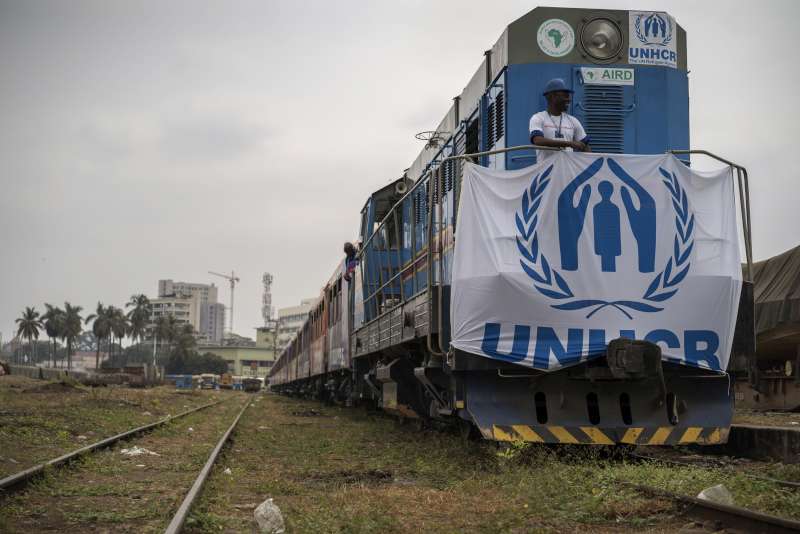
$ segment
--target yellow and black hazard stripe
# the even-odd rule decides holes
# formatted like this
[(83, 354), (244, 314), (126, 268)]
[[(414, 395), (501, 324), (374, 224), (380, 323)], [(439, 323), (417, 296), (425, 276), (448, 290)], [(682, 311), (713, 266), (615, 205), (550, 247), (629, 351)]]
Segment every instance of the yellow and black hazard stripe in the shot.
[(495, 441), (518, 441), (548, 443), (611, 445), (619, 443), (626, 444), (656, 445), (701, 444), (717, 444), (726, 442), (729, 428), (725, 427), (603, 427), (588, 426), (572, 427), (549, 425), (536, 426), (517, 424), (519, 425), (493, 425), (492, 434)]

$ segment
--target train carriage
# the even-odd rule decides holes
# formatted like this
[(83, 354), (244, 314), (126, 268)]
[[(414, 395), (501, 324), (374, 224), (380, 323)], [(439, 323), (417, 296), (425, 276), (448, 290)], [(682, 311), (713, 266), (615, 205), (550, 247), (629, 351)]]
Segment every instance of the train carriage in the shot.
[(352, 381), (350, 349), (349, 342), (351, 318), (350, 304), (351, 300), (350, 283), (345, 278), (346, 266), (343, 260), (337, 268), (325, 288), (325, 298), (328, 303), (326, 347), (327, 362), (325, 380), (326, 398), (334, 399), (349, 402), (351, 393), (350, 385)]
[(326, 370), (326, 346), (327, 324), (326, 318), (327, 310), (325, 298), (321, 298), (311, 312), (310, 317), (310, 329), (311, 333), (310, 354), (311, 365), (310, 370), (310, 376), (319, 376), (324, 374)]
[[(677, 150), (689, 165), (689, 114), (686, 33), (668, 14), (657, 12), (547, 8), (534, 9), (507, 27), (433, 133), (427, 145), (404, 175), (370, 195), (361, 212), (359, 263), (349, 284), (329, 281), (320, 304), (299, 335), (304, 348), (295, 355), (289, 348), (281, 358), (298, 360), (298, 376), (288, 376), (285, 386), (315, 379), (335, 384), (327, 390), (350, 402), (369, 402), (404, 417), (453, 421), (468, 433), (477, 429), (486, 439), (601, 444), (624, 443), (717, 443), (725, 441), (732, 414), (732, 396), (726, 369), (690, 361), (689, 352), (709, 352), (712, 343), (685, 344), (680, 358), (662, 358), (661, 349), (674, 352), (679, 343), (660, 331), (648, 333), (634, 323), (615, 340), (593, 337), (587, 343), (563, 344), (557, 339), (548, 345), (545, 356), (564, 368), (520, 364), (524, 358), (509, 358), (526, 337), (526, 327), (514, 328), (514, 347), (492, 347), (488, 322), (483, 345), (473, 351), (453, 346), (451, 318), (464, 310), (453, 310), (455, 252), (468, 238), (458, 234), (465, 168), (475, 164), (500, 172), (539, 169), (541, 152), (530, 145), (529, 117), (546, 107), (540, 90), (551, 78), (562, 78), (573, 93), (572, 114), (584, 124), (594, 149), (605, 163), (617, 154), (660, 154)], [(750, 353), (753, 347), (752, 294), (745, 279), (733, 349)], [(746, 170), (722, 159), (731, 168), (731, 179), (739, 188), (747, 266), (752, 263)], [(308, 366), (309, 335), (314, 326), (323, 334), (326, 366)], [(676, 261), (689, 257), (692, 251), (676, 253)], [(488, 247), (488, 243), (476, 239), (472, 248)], [(337, 348), (331, 337), (335, 333), (338, 342), (349, 342)], [(487, 302), (500, 296), (487, 293)]]

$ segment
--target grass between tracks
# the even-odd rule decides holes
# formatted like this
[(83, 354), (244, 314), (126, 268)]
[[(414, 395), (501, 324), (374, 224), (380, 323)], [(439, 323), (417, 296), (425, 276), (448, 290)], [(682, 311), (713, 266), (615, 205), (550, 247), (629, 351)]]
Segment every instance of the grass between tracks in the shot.
[(157, 421), (170, 414), (175, 414), (209, 402), (211, 391), (178, 391), (173, 387), (138, 389), (123, 387), (86, 388), (74, 383), (41, 381), (19, 376), (0, 376), (0, 478), (134, 427)]
[[(320, 406), (316, 403), (265, 395), (245, 413), (230, 445), (218, 463), (187, 525), (190, 532), (246, 532), (253, 528), (253, 508), (270, 496), (283, 512), (289, 532), (565, 532), (676, 531), (687, 522), (669, 502), (647, 498), (617, 484), (618, 479), (668, 487), (693, 496), (706, 487), (729, 479), (704, 469), (679, 469), (602, 459), (595, 448), (570, 450), (521, 445), (504, 448), (485, 442), (464, 444), (458, 436), (438, 431), (417, 431), (382, 416), (368, 415), (359, 410)], [(761, 508), (789, 512), (797, 501), (769, 490), (769, 498), (736, 483), (731, 486), (736, 496), (754, 505), (757, 498)]]
[[(179, 506), (209, 454), (242, 406), (243, 393), (222, 392), (215, 395), (230, 400), (171, 422), (151, 432), (120, 443), (111, 448), (86, 456), (67, 469), (52, 470), (19, 493), (0, 499), (0, 532), (26, 533), (43, 531), (129, 533), (162, 532)], [(121, 450), (135, 445), (156, 453), (128, 456), (121, 454)]]

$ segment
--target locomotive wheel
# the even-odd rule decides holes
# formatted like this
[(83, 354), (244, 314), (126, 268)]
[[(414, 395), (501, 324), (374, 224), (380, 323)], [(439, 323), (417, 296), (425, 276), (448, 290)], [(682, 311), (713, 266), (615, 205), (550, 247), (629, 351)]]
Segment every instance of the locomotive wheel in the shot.
[(481, 434), (477, 427), (470, 421), (458, 417), (458, 422), (459, 432), (462, 440), (465, 444), (476, 441), (481, 438)]
[(413, 419), (413, 427), (416, 431), (420, 432), (424, 431), (427, 427), (427, 422), (424, 418), (420, 417)]

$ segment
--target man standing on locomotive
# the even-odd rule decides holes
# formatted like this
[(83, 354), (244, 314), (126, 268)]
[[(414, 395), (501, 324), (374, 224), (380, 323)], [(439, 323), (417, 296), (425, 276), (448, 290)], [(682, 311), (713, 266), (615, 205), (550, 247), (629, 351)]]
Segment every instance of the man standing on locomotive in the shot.
[[(530, 120), (529, 130), (531, 142), (535, 145), (578, 151), (591, 152), (589, 144), (589, 138), (579, 120), (566, 112), (570, 103), (573, 91), (567, 87), (563, 79), (556, 78), (549, 81), (546, 85), (543, 92), (547, 102), (547, 109), (533, 115)], [(537, 161), (541, 161), (553, 153), (551, 151), (537, 150)]]

